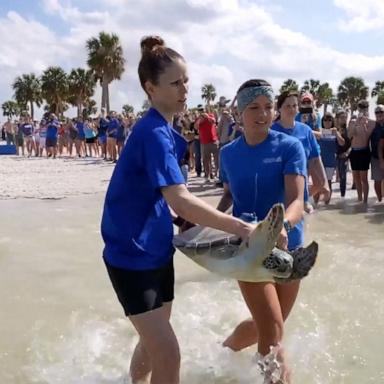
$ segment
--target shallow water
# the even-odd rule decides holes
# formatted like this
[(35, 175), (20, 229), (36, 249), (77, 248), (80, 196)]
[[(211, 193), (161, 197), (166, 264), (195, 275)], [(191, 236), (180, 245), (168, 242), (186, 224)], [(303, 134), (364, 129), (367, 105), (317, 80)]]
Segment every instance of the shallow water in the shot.
[[(0, 383), (57, 383), (116, 384), (129, 383), (127, 376), (129, 359), (137, 339), (132, 327), (124, 317), (112, 290), (101, 259), (102, 245), (99, 230), (99, 224), (103, 195), (97, 194), (56, 200), (16, 200), (0, 201), (0, 297), (1, 303), (0, 328)], [(294, 372), (295, 383), (338, 384), (384, 382), (384, 367), (382, 362), (384, 303), (384, 206), (371, 203), (369, 208), (350, 202), (337, 201), (327, 209), (321, 209), (306, 219), (307, 242), (315, 238), (320, 244), (320, 256), (314, 269), (303, 283), (297, 303), (286, 324), (285, 346)], [(176, 259), (176, 296), (172, 321), (180, 342), (182, 357), (182, 382), (189, 384), (213, 383), (232, 384), (261, 383), (253, 358), (257, 350), (253, 347), (238, 354), (221, 348), (221, 342), (237, 323), (248, 315), (235, 282), (220, 278), (206, 272), (178, 253)]]

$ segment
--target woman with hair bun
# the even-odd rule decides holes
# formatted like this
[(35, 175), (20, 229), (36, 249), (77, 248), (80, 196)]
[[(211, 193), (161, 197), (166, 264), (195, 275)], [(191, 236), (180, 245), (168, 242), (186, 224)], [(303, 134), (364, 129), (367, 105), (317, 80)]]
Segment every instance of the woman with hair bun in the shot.
[(105, 245), (103, 256), (109, 276), (120, 303), (140, 337), (132, 358), (130, 370), (133, 383), (146, 382), (151, 374), (151, 384), (179, 384), (180, 353), (177, 340), (169, 320), (174, 296), (173, 240), (173, 225), (170, 207), (179, 216), (176, 220), (180, 225), (184, 220), (223, 230), (237, 235), (246, 240), (255, 226), (214, 209), (188, 191), (179, 164), (187, 148), (186, 141), (171, 127), (173, 115), (185, 109), (188, 90), (188, 79), (186, 63), (183, 57), (171, 48), (166, 47), (163, 40), (157, 36), (142, 38), (141, 45), (142, 56), (138, 68), (140, 82), (153, 107), (135, 124), (113, 172), (106, 196), (101, 226), (102, 234)]

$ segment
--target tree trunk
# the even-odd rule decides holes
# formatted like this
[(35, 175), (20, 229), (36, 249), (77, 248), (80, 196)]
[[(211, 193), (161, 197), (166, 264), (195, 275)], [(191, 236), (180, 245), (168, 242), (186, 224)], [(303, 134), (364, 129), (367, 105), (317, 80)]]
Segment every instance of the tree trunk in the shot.
[(32, 122), (34, 119), (34, 110), (33, 101), (30, 101), (30, 108)]
[(77, 105), (77, 115), (78, 117), (82, 117), (82, 106), (81, 102), (78, 102)]
[(109, 115), (110, 110), (110, 106), (109, 93), (109, 84), (107, 81), (106, 88), (106, 100), (107, 112)]
[(327, 111), (328, 104), (326, 101), (324, 104), (324, 112), (323, 114), (324, 116)]
[(108, 101), (108, 82), (103, 78), (101, 83), (102, 89), (101, 107), (107, 109), (107, 113), (109, 113), (108, 106), (107, 107)]

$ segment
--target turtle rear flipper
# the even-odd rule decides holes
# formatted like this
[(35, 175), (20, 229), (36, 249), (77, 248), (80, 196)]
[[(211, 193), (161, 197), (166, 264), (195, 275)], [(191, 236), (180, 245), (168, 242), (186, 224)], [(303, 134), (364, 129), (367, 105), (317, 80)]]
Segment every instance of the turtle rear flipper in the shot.
[(293, 266), (291, 275), (287, 278), (275, 278), (276, 282), (281, 283), (286, 283), (295, 280), (301, 279), (308, 275), (309, 272), (315, 263), (318, 253), (318, 244), (314, 240), (311, 244), (306, 247), (299, 248), (291, 253), (293, 260)]

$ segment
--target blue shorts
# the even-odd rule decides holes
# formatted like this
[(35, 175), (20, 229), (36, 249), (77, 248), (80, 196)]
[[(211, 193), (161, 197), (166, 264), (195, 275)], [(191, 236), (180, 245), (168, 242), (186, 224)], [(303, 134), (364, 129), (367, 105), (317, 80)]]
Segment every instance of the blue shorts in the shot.
[(106, 135), (102, 135), (98, 137), (99, 143), (102, 144), (106, 144), (107, 138), (107, 136)]

